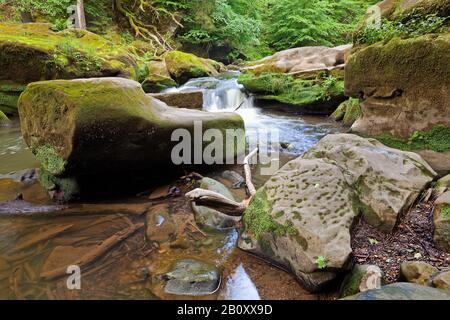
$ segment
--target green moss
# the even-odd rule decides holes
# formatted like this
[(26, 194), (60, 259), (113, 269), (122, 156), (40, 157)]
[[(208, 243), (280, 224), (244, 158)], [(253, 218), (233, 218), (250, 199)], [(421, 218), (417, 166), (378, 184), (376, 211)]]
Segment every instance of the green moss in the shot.
[(165, 89), (176, 86), (177, 84), (173, 79), (164, 76), (152, 74), (152, 75), (147, 76), (145, 80), (142, 82), (142, 86), (145, 92), (150, 93), (156, 93), (160, 92)]
[(294, 237), (298, 235), (298, 230), (294, 227), (292, 222), (287, 220), (284, 225), (276, 222), (272, 216), (272, 205), (267, 199), (267, 194), (264, 187), (257, 191), (244, 214), (243, 219), (244, 227), (245, 231), (250, 233), (259, 241), (264, 233), (267, 233), (273, 236), (274, 238), (284, 236), (290, 236)]
[(270, 242), (263, 239), (259, 239), (261, 240), (258, 240), (258, 243), (263, 253), (264, 253), (269, 256), (274, 256), (275, 253), (274, 252), (271, 246)]
[(441, 214), (443, 219), (450, 219), (450, 206), (444, 206), (441, 210)]
[(80, 191), (78, 183), (76, 179), (70, 177), (64, 178), (60, 178), (56, 177), (47, 171), (42, 167), (39, 171), (38, 182), (47, 190), (55, 190), (59, 191), (63, 193), (61, 200), (65, 201), (69, 201), (74, 199), (75, 197), (79, 195)]
[(334, 98), (343, 96), (344, 86), (343, 80), (330, 76), (324, 76), (320, 75), (314, 80), (308, 80), (296, 79), (290, 75), (282, 73), (264, 73), (257, 76), (251, 72), (244, 72), (239, 76), (238, 81), (241, 84), (249, 91), (260, 94), (259, 99), (272, 100), (296, 106), (302, 106), (314, 104), (314, 103), (328, 101)]
[(410, 138), (406, 141), (398, 139), (388, 134), (386, 134), (373, 137), (378, 140), (382, 143), (390, 147), (406, 151), (427, 150), (432, 150), (438, 152), (445, 152), (450, 151), (450, 128), (444, 125), (437, 125), (429, 131), (418, 131), (414, 132)]
[(216, 69), (216, 63), (212, 63), (211, 60), (200, 58), (192, 54), (174, 50), (167, 53), (164, 58), (168, 71), (173, 78), (179, 83), (186, 83), (189, 79), (194, 78), (206, 76), (217, 75), (218, 71)]
[(9, 120), (7, 116), (0, 110), (0, 124), (4, 123), (9, 122)]
[(37, 147), (33, 147), (32, 151), (40, 162), (42, 167), (48, 172), (53, 175), (58, 175), (63, 173), (66, 165), (66, 161), (60, 157), (56, 150), (52, 146), (48, 145), (44, 145)]
[(347, 106), (345, 114), (343, 118), (343, 124), (347, 126), (352, 126), (354, 122), (362, 116), (362, 111), (360, 105), (359, 99), (351, 98), (347, 101)]

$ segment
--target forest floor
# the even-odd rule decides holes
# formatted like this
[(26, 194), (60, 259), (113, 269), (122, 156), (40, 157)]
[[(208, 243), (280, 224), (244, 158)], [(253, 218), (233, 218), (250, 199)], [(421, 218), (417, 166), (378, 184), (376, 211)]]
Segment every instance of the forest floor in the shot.
[(355, 224), (352, 236), (352, 247), (355, 258), (355, 262), (359, 264), (371, 264), (379, 266), (386, 276), (384, 278), (389, 284), (400, 280), (400, 266), (403, 262), (410, 261), (424, 261), (438, 268), (446, 267), (450, 266), (450, 255), (438, 249), (433, 242), (433, 219), (434, 199), (429, 199), (412, 206), (400, 219), (392, 233), (388, 234), (383, 233), (367, 223), (361, 217)]

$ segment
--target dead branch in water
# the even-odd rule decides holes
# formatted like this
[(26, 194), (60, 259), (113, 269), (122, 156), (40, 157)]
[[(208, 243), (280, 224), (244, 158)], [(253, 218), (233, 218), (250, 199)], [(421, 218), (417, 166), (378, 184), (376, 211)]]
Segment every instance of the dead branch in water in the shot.
[(185, 196), (195, 203), (197, 205), (204, 206), (213, 209), (230, 216), (242, 216), (248, 206), (251, 199), (256, 192), (256, 189), (252, 181), (250, 163), (250, 159), (256, 155), (258, 151), (258, 148), (256, 148), (246, 156), (244, 160), (244, 168), (246, 184), (250, 195), (251, 196), (240, 203), (229, 199), (218, 193), (212, 191), (198, 188), (185, 194)]

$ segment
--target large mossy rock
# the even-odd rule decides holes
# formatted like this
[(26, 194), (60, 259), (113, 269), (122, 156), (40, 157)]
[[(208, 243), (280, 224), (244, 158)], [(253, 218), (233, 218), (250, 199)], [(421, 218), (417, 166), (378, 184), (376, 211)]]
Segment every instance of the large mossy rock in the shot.
[(336, 277), (338, 273), (345, 269), (352, 251), (350, 244), (350, 226), (358, 213), (352, 205), (353, 193), (339, 167), (319, 159), (309, 160), (299, 158), (288, 163), (275, 174), (253, 197), (243, 217), (244, 228), (239, 243), (241, 248), (262, 257), (291, 270), (308, 290), (314, 292), (319, 290), (325, 285)]
[(430, 166), (417, 154), (398, 150), (387, 147), (374, 139), (367, 139), (351, 134), (335, 134), (326, 136), (303, 156), (306, 159), (323, 159), (340, 167), (348, 183), (355, 190), (356, 196), (354, 203), (362, 212), (366, 221), (371, 224), (386, 232), (390, 232), (396, 223), (398, 215), (411, 205), (428, 184), (432, 182), (436, 174)]
[[(193, 139), (202, 139), (194, 136), (194, 122), (202, 123), (202, 130), (217, 129), (223, 133), (227, 129), (244, 129), (243, 119), (235, 113), (213, 113), (169, 107), (162, 102), (146, 95), (138, 82), (121, 78), (96, 78), (94, 79), (60, 80), (37, 82), (30, 84), (19, 99), (19, 112), (23, 137), (30, 148), (41, 162), (44, 180), (54, 187), (71, 189), (78, 185), (78, 178), (82, 176), (101, 175), (128, 174), (130, 182), (133, 178), (132, 171), (146, 172), (150, 174), (165, 172), (161, 168), (175, 168), (171, 157), (172, 148), (180, 142), (170, 140), (175, 129), (186, 129)], [(224, 155), (234, 156), (244, 151), (245, 143), (240, 140), (236, 147), (233, 141), (226, 141)], [(67, 189), (66, 199), (74, 195)]]
[(60, 32), (52, 32), (47, 24), (31, 23), (29, 24), (0, 24), (0, 79), (0, 110), (8, 112), (5, 108), (15, 109), (18, 97), (28, 83), (41, 80), (87, 78), (92, 77), (109, 77), (116, 76), (136, 79), (136, 64), (134, 59), (125, 49), (115, 46), (102, 37), (84, 30), (67, 30)]
[(347, 297), (342, 300), (450, 300), (450, 291), (433, 288), (416, 284), (406, 283), (395, 283), (389, 285), (383, 286), (379, 289), (375, 289), (366, 291), (353, 296)]
[(434, 227), (434, 240), (437, 246), (442, 250), (450, 253), (450, 191), (447, 191), (438, 197), (438, 198), (435, 202), (435, 206), (433, 218)]
[[(352, 126), (352, 131), (363, 135), (376, 137), (389, 146), (417, 152), (437, 171), (450, 171), (450, 119), (448, 115), (450, 111), (450, 44), (450, 32), (448, 20), (445, 25), (428, 34), (423, 25), (427, 20), (427, 15), (432, 14), (445, 17), (450, 15), (450, 3), (445, 0), (412, 0), (392, 1), (386, 0), (379, 4), (383, 17), (391, 21), (401, 36), (369, 45), (363, 43), (355, 47), (348, 59), (345, 71), (345, 95), (362, 98), (362, 117)], [(420, 27), (416, 35), (400, 33), (400, 23)]]
[(168, 71), (174, 80), (175, 79), (179, 84), (183, 84), (192, 78), (204, 77), (209, 76), (216, 76), (219, 72), (223, 66), (219, 63), (212, 60), (201, 58), (189, 53), (178, 51), (171, 51), (166, 54), (164, 60)]
[(395, 224), (399, 214), (413, 203), (421, 192), (433, 179), (435, 173), (418, 155), (389, 148), (373, 139), (365, 139), (355, 135), (345, 134), (336, 134), (327, 136), (303, 156), (288, 163), (276, 173), (272, 177), (253, 197), (243, 217), (244, 228), (239, 243), (240, 247), (291, 270), (308, 290), (316, 292), (346, 269), (352, 251), (350, 245), (350, 229), (355, 217), (362, 213), (368, 222), (386, 232), (391, 231)]

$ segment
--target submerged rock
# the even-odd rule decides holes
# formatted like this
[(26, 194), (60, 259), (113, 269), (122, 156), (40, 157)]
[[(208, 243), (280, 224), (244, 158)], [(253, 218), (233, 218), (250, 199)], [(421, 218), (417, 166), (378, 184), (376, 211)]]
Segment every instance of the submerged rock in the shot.
[(189, 79), (210, 76), (214, 76), (218, 75), (222, 67), (222, 65), (212, 60), (206, 59), (201, 58), (189, 53), (185, 53), (180, 51), (171, 51), (166, 54), (164, 60), (168, 71), (173, 78), (180, 84), (186, 83)]
[(410, 206), (429, 183), (431, 183), (436, 174), (433, 170), (419, 155), (390, 148), (373, 139), (367, 139), (351, 134), (335, 134), (326, 136), (302, 157), (306, 159), (323, 159), (340, 167), (348, 183), (355, 190), (354, 206), (363, 213), (365, 220), (372, 225), (386, 232), (390, 232), (396, 223), (398, 215)]
[(450, 291), (433, 288), (416, 284), (406, 283), (396, 283), (384, 286), (379, 289), (369, 290), (359, 294), (344, 298), (343, 300), (450, 300)]
[(169, 211), (168, 205), (164, 204), (152, 207), (146, 215), (146, 237), (148, 241), (161, 243), (168, 241), (175, 238), (176, 231), (176, 227), (170, 216)]
[[(121, 78), (97, 78), (99, 79), (60, 80), (31, 83), (18, 101), (22, 132), (26, 142), (41, 163), (40, 181), (48, 189), (62, 190), (64, 200), (72, 199), (76, 194), (83, 193), (83, 187), (102, 180), (88, 178), (94, 176), (102, 176), (105, 181), (116, 180), (121, 176), (127, 180), (127, 187), (131, 187), (134, 179), (143, 179), (145, 175), (158, 176), (165, 172), (164, 168), (175, 168), (171, 155), (174, 146), (178, 145), (180, 141), (170, 141), (174, 130), (180, 129), (194, 137), (194, 122), (201, 123), (203, 131), (214, 128), (222, 132), (227, 129), (244, 129), (243, 119), (235, 113), (210, 113), (201, 111), (172, 108), (158, 100), (146, 96), (139, 83)], [(224, 157), (233, 157), (244, 152), (245, 142), (240, 140), (236, 146), (234, 140), (224, 142)], [(193, 141), (187, 141), (188, 145), (192, 145)], [(205, 147), (210, 143), (203, 142)]]
[(222, 177), (226, 179), (232, 183), (234, 189), (238, 189), (242, 188), (245, 183), (245, 179), (238, 173), (234, 171), (229, 170), (225, 170), (222, 174)]
[(435, 202), (435, 207), (433, 216), (434, 230), (434, 234), (433, 238), (438, 248), (449, 253), (450, 253), (450, 191), (447, 191), (440, 196)]
[[(226, 229), (235, 228), (236, 226), (237, 220), (230, 216), (224, 214), (216, 210), (208, 208), (209, 207), (199, 206), (192, 202), (192, 207), (195, 214), (195, 219), (197, 224), (221, 230)], [(200, 182), (200, 188), (216, 192), (222, 195), (231, 200), (235, 201), (234, 197), (228, 189), (221, 183), (213, 179), (207, 178), (203, 178)]]
[(241, 248), (290, 269), (308, 290), (316, 292), (346, 269), (351, 256), (350, 237), (350, 228), (355, 218), (361, 211), (368, 222), (387, 232), (392, 230), (399, 214), (411, 205), (427, 184), (431, 182), (435, 173), (418, 155), (388, 148), (375, 140), (348, 134), (327, 135), (303, 156), (288, 163), (271, 177), (252, 199), (243, 217), (244, 228), (239, 243)]
[(150, 96), (157, 99), (162, 101), (170, 106), (182, 108), (193, 109), (203, 109), (203, 91), (186, 91), (184, 92), (174, 92), (154, 94), (150, 94)]
[(373, 289), (377, 289), (381, 288), (383, 274), (381, 270), (378, 266), (372, 265), (355, 265), (355, 266), (349, 275), (347, 275), (342, 284), (340, 291), (340, 297), (342, 298), (353, 295)]
[(216, 267), (212, 266), (200, 261), (189, 259), (177, 261), (169, 272), (164, 275), (168, 280), (165, 286), (165, 292), (169, 294), (178, 295), (201, 296), (210, 295), (217, 291), (220, 284), (220, 274)]

